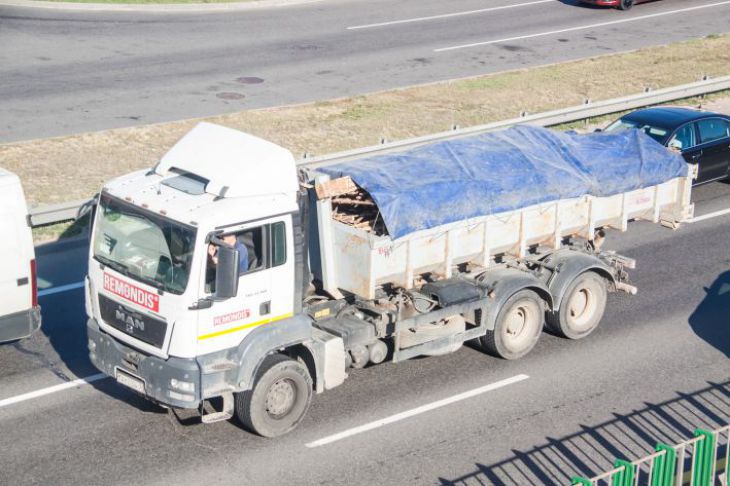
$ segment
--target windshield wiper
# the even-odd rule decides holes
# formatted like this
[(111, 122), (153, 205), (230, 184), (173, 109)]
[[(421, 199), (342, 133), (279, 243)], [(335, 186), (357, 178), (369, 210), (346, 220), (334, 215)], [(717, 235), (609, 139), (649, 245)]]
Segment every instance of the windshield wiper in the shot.
[(135, 274), (131, 274), (130, 277), (137, 279), (142, 282), (154, 287), (160, 290), (167, 291), (167, 287), (165, 283), (147, 277), (143, 277), (142, 275)]
[(126, 276), (130, 276), (130, 273), (127, 267), (123, 264), (100, 255), (93, 255), (97, 260), (104, 265), (105, 265)]

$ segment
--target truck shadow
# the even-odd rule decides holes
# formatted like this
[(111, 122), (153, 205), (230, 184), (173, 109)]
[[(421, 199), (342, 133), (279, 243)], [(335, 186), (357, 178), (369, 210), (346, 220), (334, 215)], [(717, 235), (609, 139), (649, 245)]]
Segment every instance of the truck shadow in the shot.
[[(73, 226), (57, 241), (38, 245), (35, 250), (38, 268), (39, 300), (41, 307), (42, 323), (40, 332), (29, 339), (14, 342), (12, 346), (19, 359), (26, 359), (49, 370), (64, 382), (99, 374), (88, 358), (86, 319), (83, 282), (88, 268), (88, 236), (83, 232), (79, 233)], [(93, 387), (111, 397), (125, 402), (145, 412), (166, 412), (162, 408), (106, 379), (91, 382)]]
[(688, 394), (676, 392), (676, 398), (660, 403), (645, 403), (644, 407), (624, 415), (615, 413), (613, 419), (593, 426), (580, 425), (580, 431), (561, 438), (546, 437), (546, 443), (527, 450), (512, 450), (512, 456), (504, 460), (488, 465), (477, 463), (475, 471), (453, 479), (439, 478), (441, 486), (492, 485), (569, 485), (573, 476), (591, 477), (611, 469), (616, 458), (635, 459), (651, 453), (658, 442), (674, 444), (692, 437), (693, 431), (697, 428), (712, 430), (725, 425), (730, 421), (730, 410), (727, 405), (730, 398), (730, 380), (722, 383), (708, 382), (708, 387)]
[(689, 323), (696, 335), (706, 342), (720, 351), (730, 358), (730, 269), (720, 275), (709, 288), (705, 288), (706, 296), (689, 318)]

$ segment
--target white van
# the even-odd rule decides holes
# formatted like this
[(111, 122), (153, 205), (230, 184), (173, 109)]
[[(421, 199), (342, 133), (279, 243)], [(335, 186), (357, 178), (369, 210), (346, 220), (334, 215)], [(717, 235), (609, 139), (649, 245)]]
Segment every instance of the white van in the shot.
[(27, 206), (19, 178), (14, 174), (0, 168), (0, 343), (17, 340), (29, 336), (41, 326), (40, 308), (38, 303), (35, 256)]

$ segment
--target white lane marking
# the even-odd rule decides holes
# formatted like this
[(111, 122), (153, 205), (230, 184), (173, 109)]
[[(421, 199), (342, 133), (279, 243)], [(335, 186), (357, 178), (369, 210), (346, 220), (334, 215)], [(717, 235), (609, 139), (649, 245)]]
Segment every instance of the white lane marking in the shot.
[(692, 11), (722, 6), (730, 4), (730, 0), (720, 2), (656, 13), (610, 21), (574, 27), (539, 33), (511, 37), (448, 47), (434, 49), (434, 52), (441, 52), (488, 45), (551, 35), (612, 25), (642, 20)]
[(0, 400), (0, 408), (47, 395), (71, 388), (87, 385), (96, 381), (106, 378), (108, 376), (102, 373), (92, 375), (57, 385), (37, 390), (31, 392)]
[(470, 15), (500, 10), (515, 8), (551, 2), (556, 0), (538, 0), (519, 4), (513, 4), (495, 7), (467, 11), (463, 11), (446, 14), (437, 15), (406, 19), (377, 23), (352, 26), (347, 27), (347, 30), (352, 30), (365, 29), (386, 26), (424, 21)]
[(84, 287), (84, 281), (82, 281), (73, 283), (56, 287), (40, 290), (38, 292), (38, 296), (40, 297), (53, 294), (60, 293)]
[(365, 432), (439, 408), (488, 392), (528, 379), (529, 376), (521, 374), (450, 397), (434, 402), (375, 421), (337, 433), (309, 443), (304, 445), (308, 448), (314, 448), (335, 442), (351, 436)]
[(688, 220), (689, 223), (694, 223), (706, 220), (725, 215), (730, 214), (730, 208), (720, 210), (699, 216), (694, 217)]

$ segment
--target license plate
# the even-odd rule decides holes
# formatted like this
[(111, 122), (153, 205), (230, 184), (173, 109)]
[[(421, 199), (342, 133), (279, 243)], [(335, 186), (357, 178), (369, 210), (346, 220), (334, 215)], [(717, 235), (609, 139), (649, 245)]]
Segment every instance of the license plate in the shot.
[(118, 383), (127, 387), (141, 394), (145, 395), (145, 385), (144, 381), (132, 375), (117, 369), (116, 374), (116, 379)]

